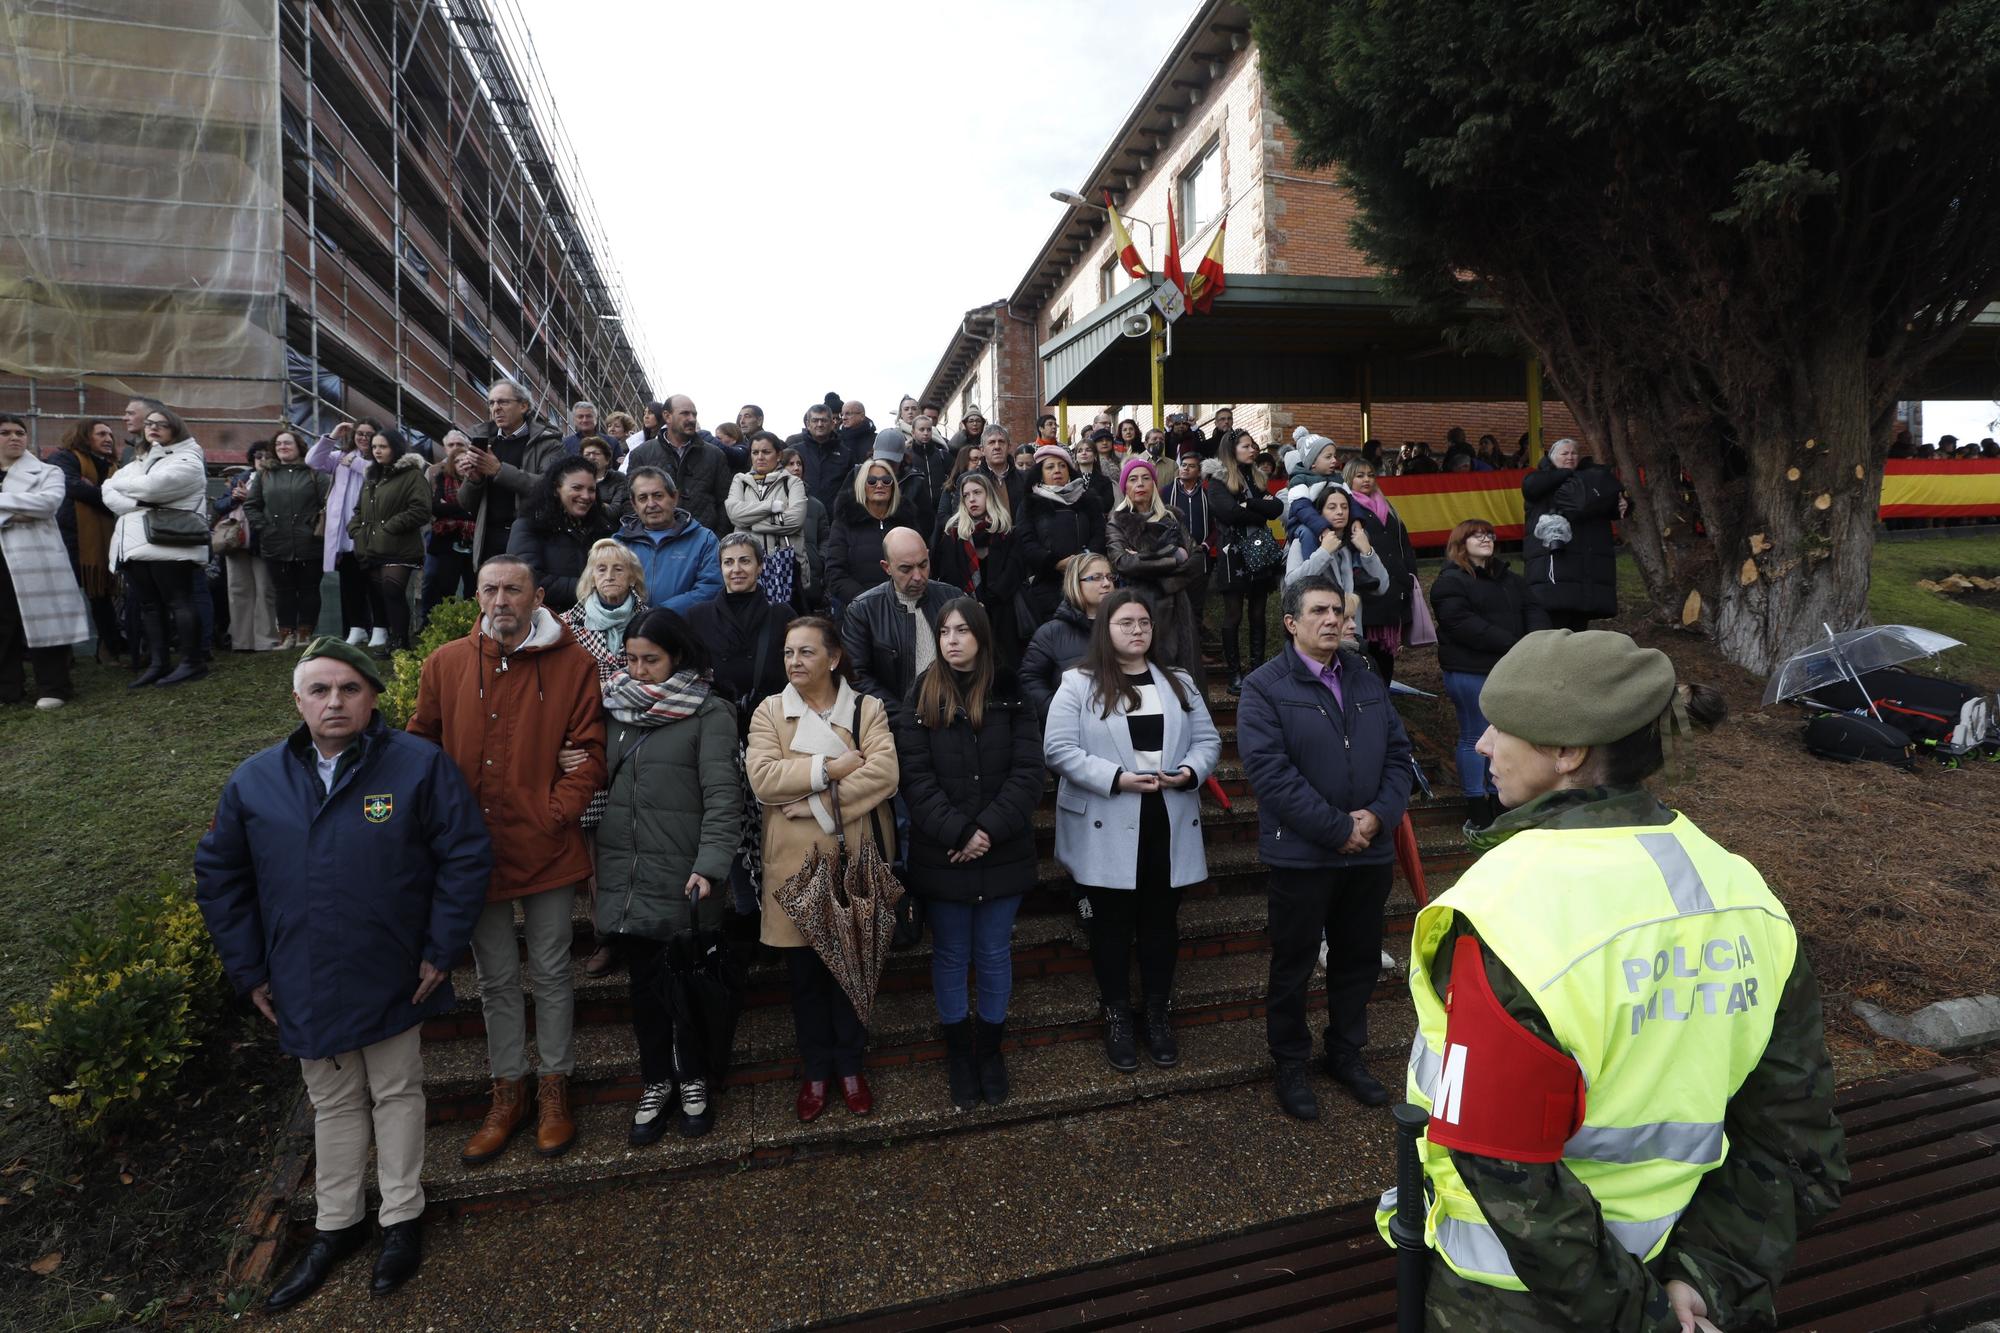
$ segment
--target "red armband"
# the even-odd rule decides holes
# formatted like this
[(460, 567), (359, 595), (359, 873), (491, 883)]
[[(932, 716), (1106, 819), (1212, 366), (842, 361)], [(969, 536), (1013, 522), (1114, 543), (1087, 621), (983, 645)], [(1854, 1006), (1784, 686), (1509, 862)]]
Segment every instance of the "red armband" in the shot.
[(1488, 1157), (1514, 1161), (1544, 1163), (1560, 1160), (1565, 1143), (1583, 1123), (1586, 1087), (1576, 1061), (1534, 1035), (1508, 1014), (1488, 985), (1480, 942), (1469, 934), (1457, 940), (1450, 985), (1445, 1002), (1447, 1017), (1446, 1044), (1437, 1081), (1430, 1091), (1433, 1105), (1426, 1136), (1431, 1143)]

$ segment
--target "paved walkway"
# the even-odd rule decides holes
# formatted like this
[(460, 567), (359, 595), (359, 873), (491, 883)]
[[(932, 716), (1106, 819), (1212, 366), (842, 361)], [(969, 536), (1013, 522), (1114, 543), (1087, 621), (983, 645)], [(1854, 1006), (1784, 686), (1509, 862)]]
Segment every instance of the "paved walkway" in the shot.
[[(1278, 1112), (1268, 1083), (1176, 1096), (1095, 1113), (806, 1160), (782, 1167), (630, 1185), (516, 1210), (491, 1211), (431, 1226), (425, 1269), (406, 1289), (381, 1302), (366, 1299), (369, 1257), (358, 1256), (320, 1293), (285, 1318), (286, 1328), (400, 1330), (560, 1328), (714, 1330), (779, 1328), (1064, 1269), (1366, 1198), (1390, 1181), (1393, 1138), (1387, 1111), (1363, 1112), (1322, 1076), (1316, 1082), (1327, 1116), (1308, 1126)], [(1390, 1060), (1377, 1060), (1377, 1076), (1400, 1079)]]

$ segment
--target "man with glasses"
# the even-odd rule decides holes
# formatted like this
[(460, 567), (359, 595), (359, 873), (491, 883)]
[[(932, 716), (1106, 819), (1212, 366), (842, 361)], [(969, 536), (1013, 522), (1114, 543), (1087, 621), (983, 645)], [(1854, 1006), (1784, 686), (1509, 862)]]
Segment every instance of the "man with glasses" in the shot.
[(545, 424), (531, 419), (530, 395), (518, 383), (502, 380), (494, 384), (488, 398), (490, 424), (473, 435), (458, 464), (463, 481), (458, 503), (475, 514), (475, 567), (506, 550), (509, 533), (523, 499), (530, 495), (546, 471), (564, 456), (563, 437)]

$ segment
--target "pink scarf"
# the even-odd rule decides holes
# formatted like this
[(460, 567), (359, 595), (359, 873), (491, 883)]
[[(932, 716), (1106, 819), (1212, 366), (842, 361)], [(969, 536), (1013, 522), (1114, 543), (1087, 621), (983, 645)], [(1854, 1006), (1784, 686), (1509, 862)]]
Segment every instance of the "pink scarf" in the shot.
[(1378, 489), (1365, 495), (1357, 491), (1349, 491), (1355, 502), (1368, 508), (1378, 521), (1386, 526), (1390, 510), (1386, 497)]

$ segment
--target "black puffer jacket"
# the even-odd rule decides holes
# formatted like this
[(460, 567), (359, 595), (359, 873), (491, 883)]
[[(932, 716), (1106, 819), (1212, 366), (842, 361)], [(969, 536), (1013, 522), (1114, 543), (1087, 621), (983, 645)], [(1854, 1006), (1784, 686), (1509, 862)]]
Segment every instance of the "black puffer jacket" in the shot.
[[(921, 896), (962, 903), (976, 903), (1025, 894), (1038, 880), (1033, 817), (1044, 791), (1041, 725), (1012, 671), (1002, 668), (995, 675), (977, 732), (962, 710), (944, 728), (922, 725), (914, 708), (921, 680), (908, 693), (894, 723), (902, 792), (910, 811), (908, 887)], [(953, 864), (948, 857), (983, 829), (991, 849), (969, 863)]]
[(841, 496), (832, 510), (825, 567), (829, 595), (845, 604), (867, 589), (887, 581), (887, 573), (881, 568), (885, 533), (897, 527), (910, 527), (922, 538), (928, 531), (918, 527), (918, 515), (906, 500), (882, 520), (874, 517), (849, 494)]
[(580, 522), (567, 523), (552, 531), (537, 529), (526, 514), (516, 519), (510, 531), (506, 552), (526, 560), (535, 573), (538, 585), (545, 591), (544, 604), (557, 616), (576, 604), (576, 585), (588, 566), (588, 553), (597, 540), (614, 536), (617, 530), (599, 504)]
[(1024, 597), (1037, 625), (1047, 621), (1061, 603), (1064, 571), (1057, 566), (1065, 558), (1087, 551), (1102, 553), (1105, 549), (1104, 509), (1087, 483), (1082, 495), (1074, 503), (1066, 505), (1031, 492), (1014, 527), (1019, 542), (1025, 581)]
[(1387, 578), (1387, 585), (1375, 594), (1364, 593), (1362, 599), (1362, 621), (1364, 628), (1410, 624), (1412, 611), (1413, 577), (1418, 564), (1407, 530), (1391, 504), (1387, 509), (1388, 522), (1379, 521), (1368, 506), (1356, 498), (1351, 513), (1362, 522), (1372, 546), (1383, 564)]
[[(1617, 610), (1614, 522), (1623, 488), (1612, 471), (1588, 461), (1571, 470), (1558, 468), (1546, 458), (1522, 482), (1526, 522), (1523, 547), (1526, 580), (1535, 603), (1546, 611), (1578, 613), (1597, 619), (1613, 616)], [(1569, 542), (1553, 549), (1537, 538), (1534, 531), (1543, 514), (1559, 514), (1569, 522), (1572, 534)]]
[(1283, 500), (1252, 484), (1241, 497), (1228, 489), (1218, 476), (1211, 484), (1208, 492), (1212, 519), (1218, 530), (1216, 536), (1217, 546), (1225, 553), (1219, 558), (1217, 573), (1211, 585), (1216, 591), (1233, 592), (1256, 588), (1268, 590), (1282, 575), (1284, 566), (1281, 558), (1254, 581), (1235, 577), (1238, 562), (1227, 553), (1228, 548), (1240, 541), (1244, 532), (1252, 527), (1261, 527), (1281, 515)]
[(1044, 720), (1065, 672), (1083, 659), (1089, 643), (1093, 622), (1065, 600), (1059, 605), (1054, 614), (1037, 628), (1023, 656), (1021, 668), (1022, 690)]
[(1431, 601), (1438, 636), (1437, 653), (1442, 670), (1484, 675), (1490, 672), (1504, 654), (1528, 631), (1550, 627), (1547, 614), (1530, 600), (1526, 581), (1497, 556), (1482, 569), (1468, 570), (1448, 561), (1431, 587)]

